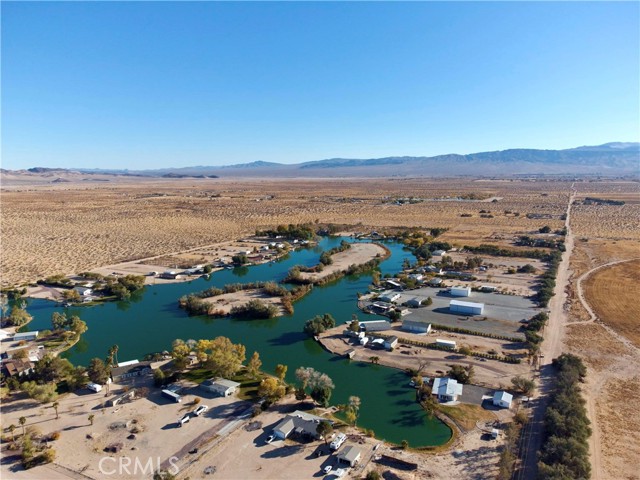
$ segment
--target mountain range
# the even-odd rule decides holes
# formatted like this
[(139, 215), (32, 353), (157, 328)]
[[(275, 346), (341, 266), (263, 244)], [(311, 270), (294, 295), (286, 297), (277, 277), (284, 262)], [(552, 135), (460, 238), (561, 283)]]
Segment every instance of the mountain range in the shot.
[(261, 161), (223, 166), (197, 166), (140, 170), (104, 169), (55, 169), (38, 167), (11, 173), (54, 175), (58, 172), (75, 172), (83, 174), (119, 175), (134, 176), (178, 178), (255, 177), (335, 177), (450, 176), (470, 175), (479, 176), (546, 175), (572, 175), (585, 174), (614, 176), (640, 174), (640, 142), (614, 142), (595, 146), (585, 146), (562, 150), (516, 149), (466, 154), (450, 154), (427, 157), (404, 156), (364, 159), (335, 158), (291, 164)]

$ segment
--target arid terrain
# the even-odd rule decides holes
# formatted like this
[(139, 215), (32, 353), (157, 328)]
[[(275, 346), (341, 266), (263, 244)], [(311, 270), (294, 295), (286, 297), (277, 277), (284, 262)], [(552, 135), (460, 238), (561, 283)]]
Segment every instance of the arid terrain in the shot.
[[(57, 273), (72, 274), (98, 268), (117, 271), (116, 265), (157, 256), (137, 267), (141, 273), (157, 266), (171, 267), (179, 262), (194, 263), (232, 254), (247, 236), (260, 229), (303, 222), (340, 224), (350, 231), (366, 231), (403, 226), (424, 228), (441, 227), (449, 229), (438, 238), (459, 247), (489, 243), (512, 248), (516, 236), (536, 234), (546, 224), (553, 230), (562, 229), (572, 181), (426, 179), (272, 180), (191, 179), (169, 180), (128, 178), (120, 182), (68, 182), (36, 185), (18, 184), (3, 180), (1, 276), (2, 286), (23, 285)], [(638, 183), (629, 181), (575, 182), (576, 195), (570, 218), (575, 241), (571, 260), (566, 309), (569, 318), (563, 340), (567, 350), (582, 357), (588, 367), (588, 378), (583, 390), (594, 432), (590, 443), (594, 479), (638, 479), (633, 461), (640, 455), (640, 415), (630, 400), (640, 395), (640, 358), (637, 308), (632, 307), (638, 293), (640, 206)], [(624, 201), (624, 205), (584, 204), (587, 197)], [(511, 288), (530, 293), (531, 284), (515, 275)], [(450, 460), (461, 469), (467, 464), (457, 452)], [(496, 273), (491, 280), (509, 285), (509, 276)], [(496, 374), (488, 369), (477, 363), (480, 376)], [(495, 468), (495, 448), (486, 468)], [(497, 267), (503, 270), (510, 264), (508, 258)], [(515, 371), (501, 372), (506, 381)], [(452, 468), (447, 460), (442, 466)]]
[(589, 368), (587, 381), (583, 389), (593, 430), (591, 441), (591, 459), (594, 479), (640, 479), (635, 463), (640, 454), (640, 414), (628, 399), (636, 399), (640, 393), (640, 350), (638, 346), (640, 318), (633, 304), (639, 293), (638, 278), (640, 251), (640, 227), (638, 223), (638, 203), (640, 199), (636, 185), (590, 184), (577, 184), (578, 198), (593, 197), (626, 201), (625, 205), (575, 205), (572, 212), (572, 224), (576, 238), (575, 247), (571, 260), (571, 273), (568, 309), (570, 318), (565, 339), (568, 350), (582, 357)]
[[(2, 196), (2, 225), (3, 239), (1, 265), (3, 286), (27, 283), (57, 273), (70, 274), (128, 261), (168, 254), (240, 238), (263, 228), (270, 228), (280, 224), (320, 222), (360, 226), (364, 229), (397, 226), (450, 228), (441, 239), (461, 245), (488, 242), (509, 244), (514, 235), (530, 233), (547, 224), (553, 229), (562, 228), (561, 216), (565, 208), (570, 184), (566, 182), (500, 181), (461, 179), (435, 181), (426, 179), (326, 180), (271, 180), (189, 179), (179, 180), (138, 179), (135, 184), (128, 178), (119, 183), (93, 182), (66, 183), (26, 186), (4, 181)], [(414, 197), (416, 203), (399, 204), (396, 200)], [(472, 194), (481, 200), (466, 200), (458, 197)], [(487, 202), (492, 197), (502, 198)]]

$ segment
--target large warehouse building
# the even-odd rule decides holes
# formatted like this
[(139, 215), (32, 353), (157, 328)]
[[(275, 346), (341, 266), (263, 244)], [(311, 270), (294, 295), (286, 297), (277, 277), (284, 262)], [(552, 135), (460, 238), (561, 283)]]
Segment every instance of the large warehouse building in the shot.
[(483, 314), (484, 308), (484, 304), (480, 303), (469, 302), (457, 300), (451, 300), (449, 308), (450, 312), (477, 315)]

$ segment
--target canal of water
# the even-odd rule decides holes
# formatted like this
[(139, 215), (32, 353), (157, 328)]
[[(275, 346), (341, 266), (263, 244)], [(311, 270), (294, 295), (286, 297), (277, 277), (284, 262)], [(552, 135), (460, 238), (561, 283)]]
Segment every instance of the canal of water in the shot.
[[(149, 286), (126, 302), (114, 302), (88, 307), (65, 308), (51, 301), (28, 299), (27, 309), (34, 318), (28, 325), (29, 330), (51, 329), (52, 312), (66, 310), (68, 314), (78, 315), (88, 324), (88, 330), (76, 345), (62, 355), (73, 363), (87, 365), (92, 357), (105, 358), (109, 347), (115, 344), (119, 346), (118, 358), (122, 361), (143, 357), (147, 353), (170, 350), (173, 339), (210, 339), (221, 335), (246, 346), (247, 358), (258, 350), (265, 371), (273, 372), (277, 363), (288, 364), (287, 381), (295, 382), (294, 370), (301, 366), (312, 367), (330, 376), (336, 385), (331, 401), (332, 405), (346, 403), (349, 396), (356, 395), (362, 399), (358, 426), (374, 430), (377, 437), (398, 444), (406, 439), (413, 447), (442, 445), (451, 437), (451, 429), (437, 419), (429, 419), (415, 400), (415, 390), (409, 387), (406, 374), (396, 369), (348, 360), (329, 353), (302, 331), (304, 321), (318, 314), (330, 313), (340, 323), (350, 320), (353, 313), (363, 316), (357, 307), (357, 292), (366, 292), (371, 280), (370, 275), (351, 276), (322, 287), (316, 287), (306, 296), (294, 304), (295, 314), (267, 320), (241, 320), (229, 318), (215, 319), (188, 315), (178, 307), (178, 297), (213, 286), (221, 287), (227, 283), (281, 280), (292, 265), (303, 264), (309, 266), (317, 264), (321, 251), (337, 246), (343, 238), (323, 238), (317, 248), (297, 250), (278, 262), (215, 272), (208, 279), (200, 278), (189, 282)], [(399, 272), (405, 258), (415, 259), (400, 243), (388, 242), (391, 256), (379, 265), (382, 274)]]

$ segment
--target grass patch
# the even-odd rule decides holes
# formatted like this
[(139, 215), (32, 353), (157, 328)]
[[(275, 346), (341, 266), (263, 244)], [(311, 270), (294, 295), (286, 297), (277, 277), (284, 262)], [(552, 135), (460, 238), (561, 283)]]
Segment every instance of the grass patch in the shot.
[(454, 406), (439, 405), (439, 410), (453, 420), (460, 428), (466, 432), (473, 430), (476, 426), (476, 422), (483, 421), (494, 420), (495, 418), (493, 413), (484, 409), (480, 405), (461, 404)]

